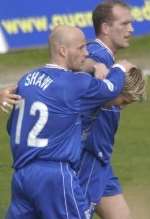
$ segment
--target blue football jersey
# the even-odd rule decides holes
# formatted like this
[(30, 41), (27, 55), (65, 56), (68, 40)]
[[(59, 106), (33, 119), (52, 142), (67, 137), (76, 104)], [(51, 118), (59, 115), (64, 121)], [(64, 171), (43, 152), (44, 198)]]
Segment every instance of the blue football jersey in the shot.
[(46, 66), (33, 70), (22, 77), (18, 83), (18, 94), (22, 96), (22, 99), (19, 104), (15, 106), (11, 114), (8, 124), (8, 131), (10, 135), (10, 140), (13, 157), (13, 167), (16, 169), (20, 168), (32, 161), (37, 160), (47, 160), (67, 162), (74, 164), (80, 158), (81, 148), (81, 118), (80, 113), (89, 110), (93, 110), (107, 101), (117, 96), (123, 88), (125, 78), (124, 73), (120, 68), (112, 68), (111, 72), (106, 80), (96, 80), (88, 74), (80, 72), (78, 73), (74, 73), (56, 65), (47, 64)]
[(97, 62), (99, 62), (105, 64), (110, 70), (110, 68), (114, 63), (115, 59), (112, 52), (101, 40), (97, 39), (94, 41), (92, 41), (87, 44), (87, 48), (89, 53), (89, 57), (91, 58)]
[[(93, 154), (98, 158), (104, 163), (108, 163), (110, 161), (113, 149), (114, 141), (114, 136), (116, 132), (118, 126), (120, 115), (120, 108), (114, 106), (109, 109), (103, 108), (99, 108), (94, 112), (92, 112), (92, 116), (91, 117), (91, 112), (85, 112), (82, 117), (83, 117), (83, 142), (85, 146), (86, 150), (87, 150)], [(112, 65), (113, 65), (115, 60), (112, 52), (101, 40), (97, 39), (96, 40), (88, 43), (87, 48), (88, 46), (89, 57), (93, 59), (97, 62), (101, 62), (107, 66), (110, 69)]]

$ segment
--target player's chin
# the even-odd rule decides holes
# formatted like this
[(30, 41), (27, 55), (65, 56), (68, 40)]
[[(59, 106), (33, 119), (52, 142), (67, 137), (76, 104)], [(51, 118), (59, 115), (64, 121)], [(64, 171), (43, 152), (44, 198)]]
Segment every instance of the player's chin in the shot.
[(130, 43), (128, 41), (124, 42), (121, 46), (121, 48), (125, 48), (129, 47)]
[(128, 38), (126, 38), (124, 42), (124, 46), (125, 48), (129, 46), (130, 44), (130, 37)]

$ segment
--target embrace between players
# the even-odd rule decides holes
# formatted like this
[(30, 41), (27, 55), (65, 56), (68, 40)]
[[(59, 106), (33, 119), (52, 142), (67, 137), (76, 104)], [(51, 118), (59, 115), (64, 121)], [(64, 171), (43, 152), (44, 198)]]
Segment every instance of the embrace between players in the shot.
[(96, 35), (96, 39), (86, 44), (85, 36), (81, 30), (75, 27), (59, 26), (52, 31), (49, 41), (50, 63), (29, 72), (20, 79), (17, 86), (17, 94), (21, 98), (13, 109), (8, 122), (8, 130), (13, 158), (13, 163), (14, 173), (12, 179), (12, 189), (11, 202), (5, 219), (89, 219), (93, 217), (94, 210), (102, 219), (127, 219), (131, 218), (130, 211), (124, 198), (118, 178), (114, 174), (111, 164), (111, 159), (114, 142), (114, 137), (117, 130), (120, 114), (120, 110), (127, 104), (140, 100), (144, 92), (144, 81), (142, 73), (138, 68), (126, 61), (122, 61), (114, 64), (115, 60), (114, 56), (118, 49), (127, 47), (129, 44), (129, 39), (133, 31), (132, 24), (132, 18), (129, 7), (120, 1), (113, 3), (104, 3), (97, 6), (93, 13), (93, 23)]

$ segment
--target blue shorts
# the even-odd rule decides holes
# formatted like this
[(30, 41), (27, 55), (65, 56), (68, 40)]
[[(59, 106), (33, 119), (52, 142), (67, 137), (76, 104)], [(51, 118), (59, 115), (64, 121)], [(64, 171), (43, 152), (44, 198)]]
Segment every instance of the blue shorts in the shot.
[(77, 176), (75, 173), (67, 163), (57, 162), (45, 162), (42, 161), (38, 162), (33, 162), (32, 164), (28, 165), (21, 169), (14, 172), (12, 182), (12, 194), (10, 206), (7, 214), (6, 219), (88, 219), (88, 204), (85, 199), (81, 188), (79, 185), (79, 181)]
[(100, 203), (101, 198), (107, 196), (113, 196), (122, 193), (121, 185), (120, 184), (118, 179), (114, 174), (112, 168), (110, 164), (104, 165), (102, 165), (98, 159), (87, 151), (85, 151), (82, 157), (82, 159), (78, 173), (81, 187), (82, 187), (84, 195), (88, 199), (91, 204), (91, 205), (95, 206), (96, 204)]

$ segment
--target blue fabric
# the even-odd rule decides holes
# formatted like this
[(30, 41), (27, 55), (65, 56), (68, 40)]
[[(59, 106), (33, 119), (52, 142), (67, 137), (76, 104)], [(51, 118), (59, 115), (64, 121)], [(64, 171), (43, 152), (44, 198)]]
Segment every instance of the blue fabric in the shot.
[(74, 164), (79, 160), (81, 151), (81, 122), (80, 113), (86, 110), (93, 110), (98, 106), (102, 105), (106, 101), (115, 97), (123, 87), (124, 81), (124, 73), (118, 68), (112, 69), (109, 79), (114, 85), (114, 89), (112, 91), (104, 81), (97, 80), (85, 73), (73, 73), (60, 68), (44, 67), (39, 69), (36, 69), (24, 76), (18, 83), (18, 92), (22, 97), (23, 99), (20, 105), (14, 108), (8, 126), (8, 131), (10, 135), (10, 140), (13, 157), (13, 167), (16, 169), (21, 168), (25, 165), (35, 160), (51, 160), (67, 162)]
[[(120, 108), (113, 106), (109, 109), (104, 107), (99, 107), (93, 112), (87, 111), (82, 114), (82, 127), (83, 133), (82, 138), (82, 142), (84, 150), (83, 155), (77, 167), (79, 170), (78, 174), (79, 174), (80, 183), (83, 189), (85, 197), (87, 197), (94, 212), (94, 206), (99, 203), (103, 196), (112, 196), (121, 193), (122, 191), (118, 178), (114, 174), (110, 163), (113, 151), (114, 141), (115, 134), (117, 130), (120, 117)], [(97, 62), (101, 62), (105, 64), (110, 69), (114, 62), (114, 58), (110, 50), (99, 40), (92, 41), (88, 45), (89, 57), (93, 59)]]
[[(103, 107), (98, 108), (95, 112), (95, 114), (90, 112), (85, 112), (83, 115), (83, 122), (82, 120), (83, 126), (83, 142), (85, 149), (92, 153), (105, 164), (109, 162), (110, 162), (113, 150), (114, 140), (114, 136), (118, 127), (118, 125), (120, 117), (120, 109), (114, 106), (108, 109)], [(105, 64), (110, 69), (114, 62), (114, 58), (110, 50), (99, 40), (95, 40), (95, 41), (89, 43), (88, 45), (89, 57), (99, 62), (101, 62)]]
[[(14, 174), (12, 184), (12, 199), (8, 212), (7, 219), (50, 219), (54, 218), (65, 219), (81, 219), (88, 218), (90, 213), (84, 197), (82, 191), (79, 186), (78, 176), (75, 175), (72, 169), (77, 161), (80, 159), (81, 149), (81, 113), (87, 110), (94, 110), (105, 102), (115, 97), (119, 93), (123, 86), (125, 78), (124, 73), (118, 68), (112, 69), (108, 78), (109, 82), (113, 84), (113, 89), (110, 89), (109, 85), (104, 81), (97, 80), (85, 73), (74, 73), (58, 67), (52, 67), (52, 65), (48, 65), (34, 70), (22, 77), (18, 84), (18, 94), (22, 95), (22, 100), (13, 110), (8, 123), (8, 132), (10, 136), (10, 140), (13, 157), (13, 166), (16, 171)], [(60, 162), (67, 164), (61, 167)]]
[(83, 190), (84, 197), (88, 199), (88, 201), (92, 204), (96, 204), (100, 203), (101, 198), (105, 196), (113, 196), (122, 193), (122, 189), (118, 179), (115, 175), (111, 166), (109, 163), (105, 165), (100, 162), (95, 156), (90, 153), (86, 151), (84, 151), (82, 158), (82, 159), (78, 173), (80, 181), (80, 184)]
[(68, 164), (60, 162), (52, 162), (38, 161), (26, 166), (21, 169), (16, 171), (13, 176), (12, 185), (12, 201), (7, 214), (6, 219), (50, 219), (54, 218), (65, 219), (86, 219), (86, 213), (88, 208), (88, 204), (83, 197), (82, 191), (79, 185), (78, 178), (72, 170)]

